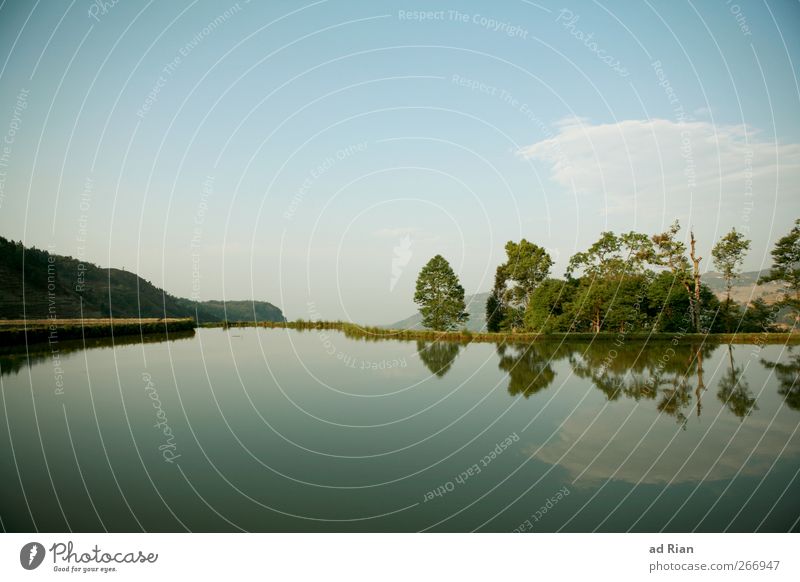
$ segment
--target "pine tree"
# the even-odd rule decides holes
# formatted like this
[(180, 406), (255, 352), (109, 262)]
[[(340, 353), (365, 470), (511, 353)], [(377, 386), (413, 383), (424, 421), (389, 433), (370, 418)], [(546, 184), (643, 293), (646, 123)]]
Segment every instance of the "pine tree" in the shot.
[(441, 331), (454, 330), (468, 319), (468, 315), (465, 311), (464, 290), (449, 263), (441, 255), (436, 255), (422, 269), (417, 280), (414, 300), (420, 307), (420, 312), (423, 316), (422, 325), (428, 328)]
[(777, 241), (774, 248), (771, 252), (773, 263), (770, 274), (760, 279), (759, 283), (774, 281), (780, 281), (785, 284), (789, 292), (794, 294), (794, 297), (784, 296), (782, 303), (794, 309), (796, 322), (800, 319), (800, 219), (797, 219), (793, 228), (788, 234)]

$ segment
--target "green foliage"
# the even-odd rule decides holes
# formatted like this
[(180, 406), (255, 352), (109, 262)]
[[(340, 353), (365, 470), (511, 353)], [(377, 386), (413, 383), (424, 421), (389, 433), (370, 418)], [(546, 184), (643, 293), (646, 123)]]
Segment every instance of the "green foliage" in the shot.
[[(700, 333), (700, 314), (701, 308), (699, 304), (699, 276), (696, 267), (693, 272), (692, 265), (686, 255), (687, 249), (685, 244), (677, 239), (681, 227), (676, 219), (667, 231), (654, 235), (651, 239), (653, 246), (652, 264), (665, 268), (673, 275), (674, 281), (684, 288), (687, 294), (689, 305), (688, 313), (694, 331)], [(694, 264), (699, 266), (699, 259)], [(693, 234), (691, 240), (694, 241)]]
[(486, 318), (485, 316), (487, 330), (490, 332), (496, 332), (500, 331), (505, 314), (500, 296), (495, 288), (487, 299), (486, 306)]
[(642, 274), (647, 264), (653, 260), (654, 254), (653, 244), (646, 235), (632, 231), (618, 236), (611, 232), (603, 232), (598, 240), (587, 251), (576, 253), (570, 260), (567, 271), (567, 276), (571, 277), (577, 271), (582, 271), (585, 277), (598, 278), (620, 277), (626, 275)]
[(507, 242), (505, 247), (507, 262), (501, 266), (505, 281), (510, 285), (506, 292), (506, 297), (511, 304), (527, 305), (529, 297), (536, 288), (548, 275), (553, 263), (551, 258), (545, 249), (523, 238), (518, 244), (511, 241)]
[(688, 332), (691, 328), (690, 297), (686, 289), (680, 283), (672, 272), (663, 271), (654, 278), (647, 291), (647, 310), (655, 332)]
[(653, 254), (652, 261), (654, 265), (665, 267), (670, 271), (679, 283), (684, 284), (690, 279), (690, 268), (689, 261), (686, 256), (686, 245), (677, 239), (680, 228), (679, 222), (676, 219), (667, 231), (654, 235), (651, 239), (653, 246)]
[(715, 268), (721, 272), (726, 283), (726, 287), (729, 295), (734, 280), (741, 272), (741, 266), (744, 260), (746, 253), (750, 248), (750, 241), (746, 238), (733, 227), (730, 232), (720, 239), (714, 247), (712, 251), (712, 256)]
[(197, 302), (177, 297), (177, 304), (197, 313), (198, 323), (226, 321), (284, 321), (283, 312), (277, 307), (265, 301), (241, 300), (225, 301), (213, 300)]
[(726, 298), (723, 320), (726, 332), (731, 330), (735, 320), (731, 315), (733, 308), (730, 295), (734, 280), (741, 272), (741, 267), (751, 242), (733, 228), (730, 232), (718, 241), (712, 251), (713, 264), (721, 273), (725, 282), (726, 290)]
[[(767, 332), (774, 331), (775, 327), (774, 323), (777, 315), (777, 307), (770, 307), (762, 298), (758, 298), (745, 307), (744, 312), (741, 316), (738, 331), (747, 332), (758, 332), (763, 331)], [(739, 305), (733, 304), (737, 309)]]
[(497, 268), (493, 293), (494, 299), (499, 304), (492, 312), (496, 316), (492, 323), (499, 330), (515, 330), (523, 327), (525, 312), (530, 302), (531, 296), (536, 289), (548, 276), (553, 263), (551, 258), (545, 249), (523, 238), (519, 243), (507, 242), (505, 248), (507, 260)]
[(609, 330), (642, 329), (647, 328), (646, 305), (647, 287), (655, 275), (646, 269), (647, 262), (654, 260), (655, 253), (653, 244), (645, 234), (631, 232), (618, 236), (611, 232), (604, 232), (598, 241), (586, 251), (575, 254), (570, 260), (567, 272), (569, 279), (578, 271), (583, 273), (573, 299), (567, 309), (573, 321), (573, 329), (588, 329), (594, 332)]
[(173, 296), (133, 273), (113, 268), (104, 268), (66, 256), (53, 254), (0, 237), (0, 319), (44, 318), (53, 315), (59, 318), (99, 318), (112, 316), (116, 318), (197, 318), (199, 322), (213, 322), (226, 320), (283, 321), (283, 315), (277, 307), (266, 302), (254, 301), (240, 301), (226, 302), (216, 301), (198, 302)]
[(566, 331), (570, 330), (572, 313), (567, 307), (573, 302), (577, 288), (576, 281), (564, 281), (556, 279), (545, 279), (532, 294), (524, 317), (525, 329), (530, 332), (549, 333)]
[(422, 325), (426, 328), (443, 331), (455, 329), (467, 320), (468, 315), (465, 311), (464, 290), (460, 284), (458, 278), (446, 260), (440, 255), (436, 255), (422, 269), (417, 279), (414, 300), (419, 306), (423, 318)]
[(723, 305), (712, 291), (705, 285), (701, 285), (700, 289), (699, 318), (700, 329), (698, 333), (721, 333), (725, 332), (725, 321), (721, 315), (723, 309)]
[[(439, 331), (420, 329), (395, 329), (371, 326), (366, 326), (340, 321), (306, 321), (301, 323), (293, 322), (231, 322), (230, 327), (260, 327), (274, 329), (289, 329), (301, 331), (312, 330), (341, 330), (347, 338), (368, 341), (405, 340), (438, 341), (492, 343), (527, 344), (546, 339), (589, 341), (618, 338), (620, 334), (615, 332), (598, 336), (594, 333), (582, 332), (553, 333), (544, 337), (538, 333), (509, 332), (489, 333), (482, 332), (476, 333), (464, 330), (452, 331)], [(705, 334), (693, 334), (691, 330), (677, 333), (658, 333), (638, 331), (635, 330), (625, 334), (626, 339), (641, 341), (671, 341), (680, 343), (693, 342), (722, 342), (748, 344), (787, 344), (800, 343), (800, 334), (788, 333), (751, 333), (721, 334), (709, 337)], [(217, 327), (222, 324), (204, 324), (204, 327)]]
[(762, 278), (759, 282), (780, 281), (786, 285), (789, 293), (794, 295), (785, 295), (781, 303), (790, 307), (794, 310), (796, 321), (800, 316), (800, 219), (796, 219), (794, 226), (789, 233), (777, 241), (774, 248), (771, 252), (773, 263), (769, 275)]
[(573, 323), (573, 329), (583, 331), (626, 331), (647, 329), (651, 326), (647, 314), (647, 291), (650, 280), (655, 276), (651, 273), (646, 274), (610, 277), (604, 278), (581, 278), (574, 299), (566, 308)]

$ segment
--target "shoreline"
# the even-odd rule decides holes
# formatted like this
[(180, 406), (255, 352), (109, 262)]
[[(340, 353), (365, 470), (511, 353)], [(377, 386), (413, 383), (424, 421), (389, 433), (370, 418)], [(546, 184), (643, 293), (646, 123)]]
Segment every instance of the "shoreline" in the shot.
[(152, 318), (105, 318), (101, 319), (45, 319), (23, 320), (0, 320), (0, 346), (4, 347), (21, 346), (33, 344), (50, 344), (68, 340), (122, 336), (149, 336), (158, 335), (167, 336), (171, 333), (184, 332), (195, 329), (197, 325), (193, 318), (168, 318), (164, 319)]
[(148, 318), (105, 318), (101, 319), (72, 319), (0, 320), (0, 347), (7, 347), (53, 343), (57, 341), (108, 337), (151, 336), (167, 337), (172, 333), (191, 331), (197, 328), (242, 328), (246, 327), (303, 331), (339, 331), (349, 338), (370, 341), (443, 341), (461, 343), (529, 344), (550, 341), (616, 341), (623, 337), (625, 341), (690, 343), (707, 342), (718, 344), (800, 344), (800, 332), (777, 332), (700, 334), (679, 332), (654, 333), (642, 332), (599, 332), (526, 333), (453, 331), (446, 332), (420, 329), (396, 329), (368, 326), (338, 321), (255, 322), (251, 321), (197, 323), (191, 318), (170, 318), (166, 319)]
[(342, 321), (258, 322), (247, 322), (227, 322), (200, 324), (202, 328), (260, 327), (271, 329), (290, 329), (299, 331), (324, 330), (342, 331), (348, 338), (372, 341), (390, 340), (411, 341), (444, 341), (462, 343), (487, 343), (528, 344), (547, 341), (615, 341), (622, 337), (626, 340), (647, 341), (669, 341), (681, 343), (691, 343), (704, 342), (739, 344), (800, 344), (800, 332), (763, 332), (702, 334), (675, 332), (627, 332), (570, 332), (543, 334), (539, 333), (523, 333), (452, 331), (444, 332), (431, 330), (395, 329), (359, 325)]

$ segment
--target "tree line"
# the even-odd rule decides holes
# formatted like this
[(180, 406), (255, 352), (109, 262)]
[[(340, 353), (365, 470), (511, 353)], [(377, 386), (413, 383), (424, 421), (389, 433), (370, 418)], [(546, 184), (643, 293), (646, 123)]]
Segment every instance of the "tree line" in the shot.
[[(551, 277), (553, 261), (546, 249), (524, 239), (519, 242), (510, 241), (505, 245), (506, 261), (497, 267), (493, 288), (486, 304), (486, 324), (489, 332), (622, 332), (637, 331), (702, 333), (773, 331), (779, 310), (789, 308), (797, 322), (800, 315), (800, 222), (798, 218), (789, 233), (779, 239), (772, 251), (772, 268), (759, 282), (777, 281), (782, 283), (780, 300), (770, 307), (760, 297), (742, 306), (732, 299), (731, 292), (750, 247), (750, 241), (734, 228), (717, 241), (711, 253), (712, 263), (724, 279), (726, 295), (721, 302), (701, 280), (701, 261), (694, 232), (690, 230), (687, 243), (680, 238), (681, 227), (677, 220), (665, 231), (651, 236), (633, 231), (625, 233), (603, 232), (593, 245), (571, 257), (563, 279)], [(414, 300), (419, 307), (424, 327), (443, 331), (459, 329), (467, 320), (463, 287), (447, 260), (437, 254), (422, 269), (417, 279)]]

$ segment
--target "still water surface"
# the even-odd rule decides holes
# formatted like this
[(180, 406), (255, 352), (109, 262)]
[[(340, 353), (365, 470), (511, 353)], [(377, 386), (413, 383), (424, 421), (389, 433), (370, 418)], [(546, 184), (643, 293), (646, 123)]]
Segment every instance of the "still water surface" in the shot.
[(86, 349), (62, 344), (58, 361), (50, 353), (0, 356), (2, 395), (0, 421), (0, 517), (6, 531), (635, 531), (797, 531), (800, 514), (800, 348), (627, 342), (540, 343), (525, 347), (358, 340), (333, 332), (250, 329), (209, 329), (168, 341), (143, 343), (97, 342)]

